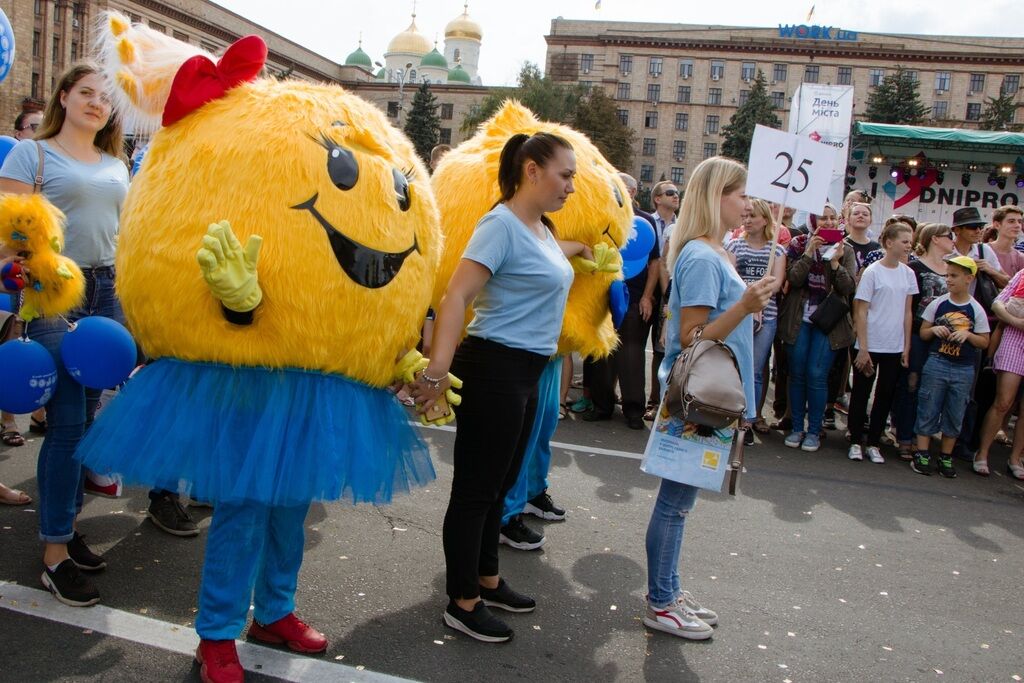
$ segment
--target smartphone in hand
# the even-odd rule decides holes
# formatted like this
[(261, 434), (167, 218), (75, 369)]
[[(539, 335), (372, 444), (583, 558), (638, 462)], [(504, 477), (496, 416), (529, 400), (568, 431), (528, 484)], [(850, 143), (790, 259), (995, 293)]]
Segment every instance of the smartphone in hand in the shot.
[(451, 413), (451, 408), (447, 400), (443, 394), (425, 411), (424, 415), (428, 421), (434, 421), (449, 416)]

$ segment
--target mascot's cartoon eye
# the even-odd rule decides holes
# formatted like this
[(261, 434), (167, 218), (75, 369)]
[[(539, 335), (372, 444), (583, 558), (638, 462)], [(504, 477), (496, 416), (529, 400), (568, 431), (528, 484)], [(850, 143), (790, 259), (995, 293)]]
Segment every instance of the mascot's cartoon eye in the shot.
[(411, 202), (411, 189), (409, 186), (409, 181), (412, 177), (412, 171), (403, 172), (393, 167), (392, 172), (396, 196), (400, 210), (404, 212), (409, 210)]
[(621, 193), (617, 186), (612, 185), (613, 193), (616, 200), (620, 208), (624, 206), (623, 198)]
[(332, 182), (338, 188), (345, 191), (352, 189), (358, 181), (359, 169), (358, 163), (352, 152), (339, 145), (325, 134), (321, 133), (319, 139), (310, 135), (313, 140), (326, 149), (328, 153), (327, 169)]

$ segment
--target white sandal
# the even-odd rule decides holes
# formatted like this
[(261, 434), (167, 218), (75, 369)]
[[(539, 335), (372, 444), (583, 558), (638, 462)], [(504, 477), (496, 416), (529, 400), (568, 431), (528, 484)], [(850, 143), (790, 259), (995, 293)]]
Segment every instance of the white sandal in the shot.
[(1020, 465), (1015, 465), (1008, 461), (1007, 466), (1008, 470), (1015, 479), (1020, 480), (1024, 480), (1024, 466)]
[(983, 460), (974, 460), (972, 466), (975, 473), (981, 476), (989, 476), (990, 472), (987, 461)]

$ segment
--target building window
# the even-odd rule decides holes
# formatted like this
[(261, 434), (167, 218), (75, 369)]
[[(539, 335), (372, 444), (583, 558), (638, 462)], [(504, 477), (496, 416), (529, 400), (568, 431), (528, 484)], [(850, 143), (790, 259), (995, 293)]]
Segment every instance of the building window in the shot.
[(663, 57), (651, 57), (649, 60), (649, 75), (657, 77), (661, 75), (663, 67)]
[(387, 116), (391, 118), (397, 118), (399, 110), (399, 106), (397, 101), (389, 101), (387, 104)]
[(629, 126), (629, 110), (625, 109), (617, 109), (616, 115), (621, 125), (625, 126)]
[(34, 5), (34, 12), (36, 16), (40, 16), (42, 13), (42, 0), (35, 0)]
[(647, 164), (642, 164), (640, 172), (640, 182), (653, 182), (654, 166)]
[(720, 105), (722, 102), (722, 88), (709, 88), (708, 93), (708, 98), (707, 103), (710, 105)]
[(688, 131), (688, 113), (677, 113), (675, 119), (675, 130), (680, 131)]
[(142, 23), (142, 19), (141, 15), (135, 14), (136, 13), (127, 12), (128, 17), (131, 23), (136, 24)]
[(656, 152), (656, 138), (643, 138), (642, 145), (642, 156), (655, 156)]
[(880, 85), (885, 76), (885, 69), (869, 69), (869, 86), (876, 87)]
[(619, 67), (620, 71), (623, 75), (627, 75), (631, 73), (632, 69), (632, 65), (633, 59), (632, 55), (620, 55), (619, 63)]
[(53, 24), (60, 24), (62, 21), (62, 16), (63, 12), (61, 10), (59, 4), (55, 3), (54, 11), (53, 16)]
[(672, 167), (671, 172), (671, 181), (676, 184), (682, 184), (684, 177), (684, 168), (680, 167)]
[(1004, 95), (1017, 93), (1020, 87), (1020, 74), (1008, 74), (1003, 77), (1001, 88), (1001, 93)]
[(586, 81), (582, 80), (577, 82), (584, 91), (584, 92), (588, 93), (592, 90), (594, 83), (593, 81)]
[(749, 100), (750, 94), (750, 90), (739, 90), (739, 98), (738, 102), (739, 106), (745, 105)]
[(719, 134), (720, 117), (717, 115), (707, 115), (706, 117), (705, 134)]
[(915, 70), (905, 70), (902, 77), (912, 83), (919, 83), (919, 72)]
[(617, 84), (616, 98), (622, 100), (629, 100), (631, 96), (631, 83), (623, 83), (621, 82)]
[(469, 108), (469, 115), (472, 117), (478, 117), (481, 112), (481, 104), (472, 104)]
[(969, 85), (969, 91), (976, 93), (980, 93), (984, 91), (985, 87), (985, 74), (972, 73), (970, 76)]
[(32, 53), (33, 57), (40, 57), (40, 51), (41, 35), (39, 31), (34, 31), (33, 36), (33, 40)]
[(811, 83), (819, 83), (820, 67), (817, 65), (808, 65), (805, 67), (804, 82)]
[(183, 32), (177, 31), (173, 31), (173, 37), (177, 40), (187, 43), (189, 43), (189, 36)]
[(788, 69), (788, 65), (784, 64), (773, 64), (773, 71), (772, 80), (775, 82), (785, 82), (787, 79)]
[(440, 118), (443, 120), (451, 120), (453, 117), (453, 113), (454, 107), (453, 103), (442, 103), (440, 109)]
[(982, 107), (981, 103), (968, 103), (966, 113), (966, 121), (979, 121), (981, 117), (981, 111)]
[(950, 72), (940, 71), (935, 73), (935, 87), (936, 91), (950, 91), (951, 76)]
[(711, 60), (710, 76), (712, 80), (721, 80), (724, 76), (724, 61), (720, 60)]
[(160, 33), (166, 33), (166, 26), (160, 23), (149, 21), (149, 27), (153, 30)]
[(948, 110), (949, 102), (946, 101), (937, 100), (933, 102), (931, 113), (933, 119), (944, 119), (948, 117)]
[(33, 71), (31, 81), (31, 96), (36, 99), (40, 99), (40, 74)]
[(689, 58), (679, 60), (679, 77), (686, 79), (693, 77), (693, 60)]
[(71, 46), (71, 60), (76, 62), (79, 58), (79, 43), (76, 41), (72, 41)]
[(54, 35), (52, 43), (52, 53), (51, 58), (54, 63), (62, 60), (59, 59), (60, 55), (60, 38)]
[(657, 128), (658, 122), (658, 111), (647, 111), (645, 114), (645, 128)]
[(580, 54), (580, 70), (584, 73), (589, 73), (593, 68), (594, 58), (594, 54)]
[(672, 154), (673, 158), (679, 161), (685, 158), (686, 152), (686, 141), (682, 140), (675, 140), (673, 143), (673, 148)]
[(684, 104), (689, 104), (691, 100), (691, 86), (678, 86), (677, 93), (677, 103)]
[(852, 67), (841, 67), (838, 67), (837, 80), (838, 85), (852, 85)]
[(770, 96), (771, 102), (773, 108), (781, 110), (785, 107), (785, 92), (773, 91)]
[(752, 62), (742, 62), (741, 77), (743, 81), (748, 82), (754, 80), (756, 76), (756, 63)]
[(706, 159), (717, 155), (717, 143), (704, 143), (703, 148), (703, 158)]
[(219, 48), (215, 45), (211, 43), (205, 41), (201, 41), (201, 48), (207, 52), (215, 54)]
[(647, 101), (656, 103), (660, 101), (660, 84), (648, 84), (647, 91)]
[(439, 128), (439, 144), (444, 144), (451, 145), (451, 128)]

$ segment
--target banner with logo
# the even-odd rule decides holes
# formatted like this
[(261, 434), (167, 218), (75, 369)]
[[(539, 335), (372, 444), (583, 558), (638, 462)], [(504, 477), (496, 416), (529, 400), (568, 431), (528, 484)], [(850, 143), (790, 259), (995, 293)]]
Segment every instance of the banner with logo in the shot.
[(850, 143), (853, 102), (853, 86), (837, 86), (802, 83), (794, 93), (790, 110), (788, 132), (814, 140), (836, 148), (840, 153), (836, 155), (827, 199), (837, 207), (841, 205), (845, 192), (844, 187)]

